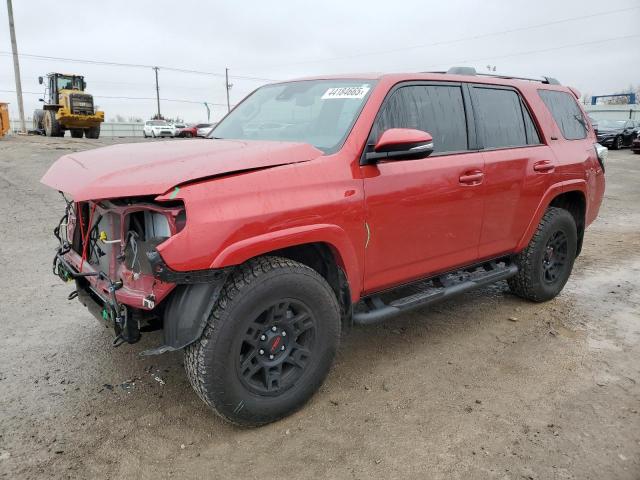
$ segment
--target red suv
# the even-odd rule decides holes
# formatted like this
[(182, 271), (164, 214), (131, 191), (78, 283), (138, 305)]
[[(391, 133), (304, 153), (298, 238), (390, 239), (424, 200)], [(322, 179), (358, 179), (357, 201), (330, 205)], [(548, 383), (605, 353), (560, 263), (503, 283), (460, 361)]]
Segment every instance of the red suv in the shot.
[(585, 228), (596, 218), (603, 195), (605, 149), (599, 145), (574, 90), (546, 77), (541, 80), (479, 75), (472, 69), (460, 68), (441, 73), (324, 77), (273, 84), (257, 89), (219, 123), (207, 141), (128, 144), (69, 154), (56, 161), (41, 181), (64, 193), (65, 213), (55, 233), (60, 243), (53, 269), (63, 280), (75, 280), (77, 297), (101, 320), (115, 328), (114, 345), (139, 340), (141, 326), (155, 325), (163, 329), (163, 343), (145, 355), (184, 348), (187, 376), (200, 398), (225, 419), (241, 425), (259, 425), (279, 419), (301, 407), (321, 385), (331, 366), (344, 324), (371, 324), (499, 280), (506, 280), (512, 292), (535, 303), (552, 299), (563, 289), (582, 246)]

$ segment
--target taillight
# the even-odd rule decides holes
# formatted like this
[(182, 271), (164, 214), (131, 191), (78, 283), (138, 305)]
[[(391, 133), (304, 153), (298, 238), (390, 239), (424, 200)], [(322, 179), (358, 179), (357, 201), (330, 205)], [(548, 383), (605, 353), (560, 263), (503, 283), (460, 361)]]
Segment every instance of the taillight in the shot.
[(594, 146), (598, 160), (600, 164), (603, 171), (605, 171), (605, 162), (607, 158), (608, 154), (608, 148), (603, 146), (598, 143), (595, 143)]

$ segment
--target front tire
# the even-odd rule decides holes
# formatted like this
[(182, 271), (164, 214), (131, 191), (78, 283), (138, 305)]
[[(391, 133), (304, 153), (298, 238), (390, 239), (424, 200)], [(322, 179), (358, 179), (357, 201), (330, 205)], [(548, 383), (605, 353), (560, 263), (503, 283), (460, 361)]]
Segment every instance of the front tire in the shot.
[(508, 285), (513, 293), (523, 298), (536, 302), (548, 301), (558, 295), (566, 283), (571, 273), (577, 250), (577, 231), (575, 221), (572, 215), (566, 210), (554, 207), (548, 208), (528, 246), (515, 258), (518, 269), (517, 275), (508, 279)]
[(300, 263), (280, 257), (260, 257), (240, 266), (227, 281), (210, 315), (202, 337), (185, 350), (185, 368), (190, 382), (201, 399), (223, 418), (238, 425), (257, 426), (278, 420), (294, 412), (303, 406), (321, 385), (328, 373), (338, 347), (341, 327), (339, 306), (332, 289), (316, 271)]
[(85, 130), (85, 134), (86, 138), (91, 139), (98, 139), (100, 135), (100, 126), (99, 124), (96, 126), (92, 127)]
[(612, 149), (615, 150), (619, 150), (623, 148), (623, 141), (622, 136), (618, 136), (616, 137), (615, 137), (612, 143)]
[(56, 111), (51, 110), (44, 111), (43, 123), (46, 136), (51, 137), (64, 137), (64, 130), (59, 123), (56, 117)]

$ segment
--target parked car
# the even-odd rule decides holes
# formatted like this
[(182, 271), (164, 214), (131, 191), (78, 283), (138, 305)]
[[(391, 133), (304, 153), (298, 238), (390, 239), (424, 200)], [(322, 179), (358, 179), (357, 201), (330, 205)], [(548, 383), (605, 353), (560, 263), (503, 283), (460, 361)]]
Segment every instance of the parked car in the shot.
[(197, 132), (197, 136), (200, 137), (205, 137), (212, 131), (216, 124), (217, 123), (209, 123), (205, 124), (200, 124), (196, 126)]
[(143, 130), (143, 135), (145, 138), (150, 137), (156, 138), (157, 137), (173, 137), (175, 134), (175, 129), (173, 125), (163, 120), (149, 120), (151, 121), (146, 121)]
[(640, 127), (640, 122), (632, 120), (608, 120), (602, 119), (598, 121), (597, 137), (600, 144), (615, 150), (630, 146), (635, 138), (637, 138)]
[[(184, 349), (186, 373), (198, 396), (218, 414), (235, 424), (255, 426), (271, 422), (300, 409), (325, 380), (337, 350), (343, 325), (369, 325), (503, 279), (514, 294), (536, 303), (550, 300), (561, 292), (581, 251), (585, 230), (597, 216), (604, 193), (606, 148), (599, 145), (574, 92), (552, 79), (533, 81), (475, 74), (473, 68), (440, 73), (347, 76), (276, 83), (257, 89), (220, 122), (211, 141), (131, 144), (73, 153), (54, 162), (41, 182), (72, 197), (55, 232), (61, 244), (54, 258), (54, 272), (64, 281), (74, 280), (76, 297), (101, 321), (113, 327), (116, 344), (139, 341), (142, 325), (160, 320), (163, 331), (162, 343), (145, 355)], [(372, 356), (380, 346), (370, 345)]]
[(176, 131), (174, 136), (176, 137), (191, 138), (197, 136), (197, 128), (193, 125), (179, 124), (175, 124)]

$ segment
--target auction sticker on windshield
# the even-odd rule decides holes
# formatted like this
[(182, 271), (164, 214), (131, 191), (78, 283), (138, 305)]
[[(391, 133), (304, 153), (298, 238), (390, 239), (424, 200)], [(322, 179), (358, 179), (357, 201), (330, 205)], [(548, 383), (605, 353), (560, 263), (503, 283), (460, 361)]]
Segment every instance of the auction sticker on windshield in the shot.
[(339, 87), (329, 88), (323, 95), (320, 99), (360, 99), (364, 98), (367, 93), (370, 89), (369, 84), (363, 84), (362, 86), (346, 87)]

